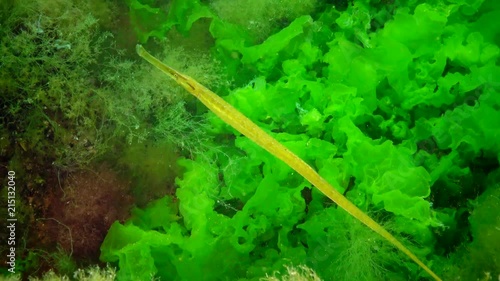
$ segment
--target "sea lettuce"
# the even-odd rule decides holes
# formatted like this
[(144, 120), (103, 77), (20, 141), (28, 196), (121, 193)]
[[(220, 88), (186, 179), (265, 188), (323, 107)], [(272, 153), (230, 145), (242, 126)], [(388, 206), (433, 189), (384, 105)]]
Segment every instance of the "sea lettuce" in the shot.
[[(392, 5), (382, 1), (356, 1), (343, 10), (319, 4), (315, 14), (298, 17), (264, 40), (259, 41), (239, 26), (227, 22), (209, 13), (202, 2), (188, 0), (185, 5), (172, 1), (176, 16), (169, 17), (163, 24), (186, 31), (198, 18), (209, 17), (208, 29), (214, 40), (212, 54), (225, 65), (228, 76), (234, 78), (235, 89), (227, 89), (223, 98), (313, 167), (340, 192), (390, 230), (424, 260), (442, 263), (444, 258), (467, 240), (471, 233), (481, 248), (482, 231), (496, 222), (484, 219), (480, 208), (468, 219), (467, 203), (492, 185), (492, 175), (500, 160), (500, 113), (499, 26), (495, 23), (500, 5), (494, 0), (395, 1)], [(102, 247), (102, 260), (119, 263), (121, 277), (132, 276), (140, 280), (152, 274), (174, 280), (254, 280), (281, 268), (286, 263), (305, 263), (314, 269), (326, 280), (402, 280), (426, 278), (413, 263), (398, 256), (391, 247), (328, 200), (288, 166), (225, 124), (211, 113), (206, 113), (210, 133), (221, 142), (221, 149), (178, 162), (185, 170), (177, 180), (176, 203), (172, 200), (162, 199), (141, 210), (136, 209), (131, 220), (124, 224), (114, 223)], [(203, 269), (216, 267), (218, 272)]]
[(145, 43), (151, 38), (165, 39), (168, 31), (175, 27), (179, 32), (187, 33), (191, 28), (194, 22), (202, 18), (212, 18), (213, 15), (209, 8), (201, 4), (199, 0), (184, 0), (180, 1), (176, 0), (171, 2), (168, 6), (155, 7), (154, 1), (140, 0), (127, 0), (126, 2), (129, 8), (130, 18), (136, 34), (140, 42)]

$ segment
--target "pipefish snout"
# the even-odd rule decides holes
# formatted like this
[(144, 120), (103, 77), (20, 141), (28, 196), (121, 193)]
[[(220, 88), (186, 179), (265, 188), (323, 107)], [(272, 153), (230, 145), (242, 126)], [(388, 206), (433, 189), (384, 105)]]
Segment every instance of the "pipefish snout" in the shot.
[(181, 73), (170, 67), (164, 64), (145, 50), (140, 44), (135, 47), (138, 55), (169, 76), (197, 98), (214, 113), (225, 122), (276, 157), (284, 162), (301, 175), (340, 207), (391, 243), (416, 263), (436, 280), (442, 280), (397, 239), (385, 229), (362, 211), (334, 188), (311, 167), (304, 161), (267, 133), (227, 102), (217, 95), (190, 77)]

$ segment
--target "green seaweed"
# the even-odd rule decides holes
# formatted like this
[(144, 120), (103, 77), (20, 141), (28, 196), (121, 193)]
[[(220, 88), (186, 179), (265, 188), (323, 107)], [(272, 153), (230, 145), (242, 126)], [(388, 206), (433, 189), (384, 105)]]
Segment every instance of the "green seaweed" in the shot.
[[(229, 21), (216, 13), (205, 13), (204, 3), (190, 1), (177, 12), (196, 11), (191, 17), (173, 17), (157, 26), (161, 38), (167, 38), (167, 31), (176, 25), (185, 35), (195, 20), (210, 32), (215, 42), (211, 52), (221, 61), (228, 78), (234, 78), (234, 90), (223, 89), (224, 99), (303, 159), (360, 208), (378, 218), (401, 238), (406, 237), (412, 251), (430, 263), (432, 268), (450, 279), (461, 277), (459, 268), (449, 269), (454, 262), (483, 254), (480, 266), (465, 267), (472, 278), (485, 278), (485, 272), (495, 277), (497, 265), (487, 251), (482, 250), (484, 237), (494, 229), (495, 221), (486, 221), (480, 227), (480, 205), (463, 207), (487, 190), (499, 189), (486, 180), (499, 167), (500, 153), (497, 128), (499, 105), (498, 26), (494, 20), (500, 8), (496, 1), (357, 1), (341, 10), (321, 5), (316, 6), (318, 12), (296, 17), (269, 36), (260, 39), (240, 23)], [(153, 218), (152, 207), (148, 207), (125, 225), (114, 224), (102, 246), (102, 260), (119, 263), (121, 278), (145, 279), (152, 275), (179, 280), (255, 279), (282, 269), (284, 264), (307, 264), (326, 280), (353, 277), (369, 280), (401, 280), (424, 279), (416, 266), (402, 260), (369, 234), (361, 233), (337, 210), (297, 174), (209, 113), (210, 133), (221, 142), (222, 150), (210, 150), (197, 157), (179, 160), (184, 172), (177, 181), (178, 207), (169, 201), (157, 203), (174, 215), (160, 219), (151, 228), (137, 221)], [(338, 246), (328, 237), (337, 236), (345, 242)], [(366, 245), (359, 239), (365, 235), (374, 242)], [(370, 266), (355, 266), (366, 259), (372, 261)], [(206, 267), (217, 267), (218, 272), (206, 271)], [(459, 253), (464, 247), (472, 251)], [(339, 278), (338, 271), (347, 273)]]

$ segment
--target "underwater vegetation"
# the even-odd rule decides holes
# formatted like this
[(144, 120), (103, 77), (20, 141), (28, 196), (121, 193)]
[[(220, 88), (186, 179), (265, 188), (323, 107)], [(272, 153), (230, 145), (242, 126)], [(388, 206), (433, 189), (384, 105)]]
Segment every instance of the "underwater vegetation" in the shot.
[[(213, 51), (239, 86), (223, 98), (313, 167), (339, 191), (364, 211), (372, 213), (445, 279), (459, 279), (465, 275), (457, 271), (463, 261), (458, 249), (470, 240), (497, 239), (495, 226), (498, 222), (495, 203), (488, 207), (494, 219), (488, 224), (493, 234), (482, 238), (466, 229), (475, 224), (476, 216), (468, 216), (478, 194), (499, 188), (498, 179), (500, 108), (498, 54), (498, 26), (492, 23), (499, 7), (492, 1), (449, 3), (445, 1), (400, 3), (386, 3), (355, 1), (341, 11), (327, 5), (294, 20), (261, 42), (245, 24), (228, 20), (201, 2), (173, 2), (163, 24), (146, 23), (140, 31), (144, 42), (175, 27), (186, 32), (197, 22), (208, 18), (207, 28), (215, 41)], [(143, 279), (151, 275), (178, 280), (242, 280), (244, 275), (249, 280), (282, 269), (284, 265), (305, 263), (326, 280), (366, 280), (418, 280), (426, 276), (372, 233), (352, 232), (354, 222), (316, 191), (289, 167), (208, 112), (214, 135), (224, 135), (225, 153), (213, 152), (214, 162), (199, 158), (178, 160), (185, 171), (177, 181), (176, 203), (166, 198), (143, 209), (136, 209), (129, 223), (113, 225), (101, 248), (103, 261), (118, 261), (121, 278)], [(475, 265), (475, 278), (495, 278), (498, 274), (498, 264)], [(131, 5), (131, 13), (146, 19), (147, 9), (136, 9)], [(183, 87), (198, 92), (197, 85), (181, 79)], [(488, 260), (497, 260), (496, 254), (490, 251)], [(177, 81), (183, 74), (169, 73)], [(232, 126), (242, 120), (228, 118)], [(187, 21), (180, 20), (183, 13), (189, 15)], [(169, 217), (156, 217), (160, 212)]]
[[(72, 274), (76, 267), (98, 262), (100, 244), (113, 221), (125, 219), (133, 203), (140, 205), (171, 193), (176, 167), (176, 159), (181, 155), (188, 156), (212, 146), (206, 136), (202, 118), (195, 118), (191, 102), (177, 95), (179, 91), (173, 88), (170, 94), (165, 97), (165, 81), (155, 79), (146, 67), (134, 64), (122, 47), (127, 45), (126, 26), (117, 11), (126, 9), (116, 2), (90, 1), (19, 1), (0, 2), (0, 109), (0, 172), (14, 171), (17, 177), (16, 206), (18, 223), (17, 234), (17, 271), (26, 275), (40, 275), (49, 268), (60, 274)], [(163, 59), (212, 86), (220, 84), (223, 74), (217, 74), (217, 63), (212, 62), (207, 54), (177, 47), (164, 48)], [(7, 244), (2, 244), (0, 248), (2, 267), (8, 249)], [(2, 189), (0, 196), (2, 202), (7, 202), (7, 189)], [(134, 186), (150, 186), (149, 192), (141, 192)], [(6, 241), (8, 232), (0, 231), (0, 239)], [(146, 156), (150, 163), (135, 164)], [(6, 218), (7, 208), (2, 208), (0, 214)], [(145, 169), (151, 164), (157, 169)], [(3, 266), (0, 273), (8, 273)], [(162, 165), (156, 165), (161, 158)]]
[[(49, 8), (45, 1), (16, 1), (1, 3), (0, 82), (2, 115), (1, 148), (2, 173), (14, 168), (22, 180), (18, 201), (20, 216), (19, 274), (40, 276), (50, 269), (61, 275), (72, 275), (78, 267), (107, 263), (116, 268), (116, 280), (257, 280), (300, 268), (314, 280), (431, 280), (431, 276), (382, 238), (333, 203), (293, 169), (220, 119), (172, 81), (136, 55), (134, 47), (139, 42), (163, 63), (191, 77), (224, 100), (311, 167), (341, 194), (388, 231), (443, 280), (496, 280), (500, 275), (500, 49), (500, 2), (492, 0), (363, 0), (343, 1), (219, 0), (125, 1), (57, 1)], [(82, 235), (73, 241), (73, 232)]]

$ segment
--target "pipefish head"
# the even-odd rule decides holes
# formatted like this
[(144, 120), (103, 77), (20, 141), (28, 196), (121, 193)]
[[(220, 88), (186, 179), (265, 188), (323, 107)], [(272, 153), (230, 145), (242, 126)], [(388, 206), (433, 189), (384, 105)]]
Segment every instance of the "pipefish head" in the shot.
[(157, 68), (169, 76), (173, 79), (179, 84), (189, 91), (193, 91), (197, 88), (198, 84), (195, 80), (188, 76), (183, 74), (171, 67), (163, 63), (153, 56), (148, 52), (140, 44), (136, 44), (136, 51), (138, 55), (145, 59)]

